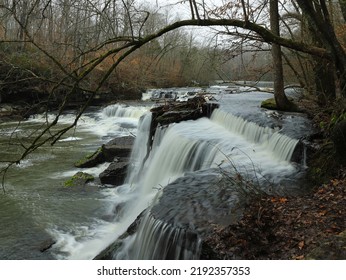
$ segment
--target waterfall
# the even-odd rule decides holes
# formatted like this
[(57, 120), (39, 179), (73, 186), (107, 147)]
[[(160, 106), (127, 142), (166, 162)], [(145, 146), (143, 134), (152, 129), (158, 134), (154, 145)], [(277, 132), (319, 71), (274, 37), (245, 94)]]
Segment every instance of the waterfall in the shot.
[(152, 114), (149, 112), (141, 117), (138, 124), (137, 134), (130, 158), (131, 166), (127, 172), (127, 178), (125, 179), (125, 183), (132, 183), (137, 180), (137, 178), (140, 172), (139, 172), (143, 165), (148, 153), (150, 152), (148, 148), (149, 147), (150, 127), (151, 129)]
[(148, 107), (133, 106), (129, 106), (120, 104), (116, 104), (105, 107), (101, 113), (107, 117), (116, 117), (135, 118), (139, 118), (145, 113), (148, 111)]
[(151, 193), (153, 189), (160, 189), (188, 171), (194, 171), (202, 169), (210, 168), (213, 163), (216, 156), (220, 151), (208, 141), (189, 138), (181, 134), (179, 128), (184, 126), (177, 124), (179, 125), (171, 125), (165, 132), (163, 137), (161, 131), (154, 136), (162, 138), (161, 141), (154, 139), (153, 149), (143, 171), (139, 184), (143, 195)]
[(147, 211), (137, 231), (134, 235), (129, 237), (124, 247), (115, 257), (117, 259), (144, 260), (166, 259), (177, 260), (181, 259), (188, 260), (198, 259), (201, 251), (201, 241), (197, 234), (181, 228), (175, 227), (158, 219), (156, 219), (151, 215), (150, 211)]
[(252, 122), (247, 121), (240, 117), (235, 116), (230, 113), (225, 112), (219, 109), (215, 109), (210, 119), (216, 123), (217, 123), (225, 128), (230, 131), (241, 135), (249, 141), (262, 145), (266, 149), (270, 150), (277, 159), (285, 161), (289, 161), (291, 158), (293, 153), (296, 146), (299, 141), (291, 138), (285, 135), (281, 134), (276, 130), (268, 127), (263, 127), (256, 124)]
[[(264, 179), (261, 183), (269, 181), (278, 182), (283, 178), (290, 176), (295, 169), (287, 160), (290, 156), (291, 150), (295, 145), (295, 141), (288, 137), (280, 134), (269, 128), (263, 128), (257, 125), (232, 116), (223, 114), (226, 123), (230, 123), (230, 129), (225, 129), (223, 123), (217, 120), (221, 117), (213, 114), (213, 120), (202, 118), (195, 121), (187, 121), (176, 124), (172, 124), (168, 127), (160, 127), (156, 130), (150, 155), (140, 170), (140, 174), (134, 182), (138, 198), (132, 207), (140, 207), (136, 209), (144, 209), (155, 202), (159, 203), (161, 194), (165, 192), (165, 186), (171, 186), (179, 178), (183, 177), (185, 173), (192, 174), (197, 171), (217, 169), (223, 166), (231, 166), (232, 171), (257, 180)], [(186, 235), (190, 236), (197, 233), (190, 232), (185, 228), (176, 227), (177, 223), (171, 224), (147, 214), (142, 220), (136, 234), (125, 240), (122, 248), (117, 253), (117, 258), (139, 259), (198, 258), (195, 254), (199, 252), (198, 238), (186, 240)], [(141, 140), (140, 136), (136, 141), (141, 142), (135, 144), (135, 149), (139, 149), (136, 145), (141, 145), (142, 149), (146, 150), (147, 140)], [(186, 188), (192, 188), (191, 183), (186, 185)], [(232, 125), (232, 121), (236, 123), (235, 130)]]

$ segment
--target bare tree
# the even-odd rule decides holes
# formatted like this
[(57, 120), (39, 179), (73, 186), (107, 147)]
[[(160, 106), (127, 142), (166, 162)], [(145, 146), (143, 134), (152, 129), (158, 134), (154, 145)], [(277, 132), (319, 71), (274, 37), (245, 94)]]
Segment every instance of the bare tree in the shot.
[[(136, 63), (145, 61), (144, 56), (136, 58), (136, 54), (146, 55), (155, 48), (158, 53), (150, 56), (158, 63), (164, 62), (160, 53), (165, 53), (169, 49), (173, 51), (184, 44), (188, 54), (196, 53), (194, 44), (174, 39), (174, 35), (182, 37), (178, 31), (185, 27), (208, 27), (219, 33), (241, 38), (240, 42), (259, 42), (272, 46), (275, 60), (281, 57), (280, 46), (321, 59), (334, 66), (341, 86), (341, 91), (346, 97), (346, 53), (334, 30), (329, 11), (325, 1), (298, 1), (297, 5), (309, 22), (312, 32), (321, 39), (321, 44), (301, 41), (281, 32), (280, 19), (278, 11), (278, 1), (269, 1), (272, 5), (272, 26), (269, 26), (266, 0), (252, 1), (228, 1), (223, 5), (208, 11), (204, 1), (184, 1), (191, 13), (191, 18), (182, 20), (177, 19), (173, 22), (157, 20), (159, 26), (153, 23), (152, 12), (142, 8), (133, 0), (111, 0), (99, 1), (93, 0), (73, 1), (59, 0), (53, 1), (47, 0), (43, 1), (35, 0), (28, 1), (16, 0), (10, 1), (2, 0), (0, 4), (0, 16), (7, 21), (2, 23), (2, 33), (1, 42), (29, 49), (26, 55), (35, 52), (34, 57), (45, 59), (55, 71), (50, 77), (41, 76), (30, 70), (35, 75), (49, 84), (48, 102), (61, 92), (65, 92), (59, 106), (57, 117), (42, 130), (37, 137), (13, 163), (17, 163), (46, 142), (53, 144), (65, 133), (76, 125), (81, 115), (96, 94), (99, 94), (111, 79), (117, 80), (117, 69)], [(58, 123), (60, 116), (69, 100), (80, 95), (86, 96), (86, 103), (77, 111), (75, 121), (69, 126), (60, 131), (52, 133), (51, 128)], [(277, 90), (277, 102), (280, 108), (287, 109), (287, 101), (282, 93), (282, 85), (281, 80)], [(167, 61), (178, 64), (182, 65), (183, 60), (178, 61), (173, 54)], [(187, 63), (178, 70), (182, 73), (189, 72), (180, 70), (192, 63)], [(280, 61), (276, 66), (278, 74), (281, 70)], [(47, 27), (49, 32), (38, 32)], [(122, 63), (127, 59), (128, 64)], [(164, 41), (169, 38), (170, 42)]]
[[(282, 61), (281, 48), (279, 44), (272, 42), (272, 51), (274, 70), (274, 95), (276, 103), (278, 109), (288, 111), (292, 109), (292, 105), (285, 95), (284, 88), (283, 65)], [(280, 36), (279, 13), (278, 0), (270, 0), (270, 20), (271, 30), (275, 36)]]

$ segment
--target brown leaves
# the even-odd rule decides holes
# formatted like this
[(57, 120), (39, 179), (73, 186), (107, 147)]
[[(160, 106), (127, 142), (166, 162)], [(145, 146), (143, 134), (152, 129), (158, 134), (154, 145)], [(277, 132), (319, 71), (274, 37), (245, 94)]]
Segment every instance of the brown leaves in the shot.
[(227, 259), (227, 251), (232, 252), (232, 257), (242, 259), (291, 259), (302, 260), (315, 248), (321, 244), (321, 240), (331, 235), (336, 235), (345, 230), (346, 223), (345, 219), (346, 213), (346, 178), (341, 178), (332, 179), (328, 184), (323, 185), (308, 195), (297, 197), (265, 197), (250, 204), (246, 210), (241, 221), (236, 225), (231, 226), (223, 230), (223, 241), (228, 240), (222, 246), (223, 256)]
[(270, 201), (273, 203), (285, 203), (289, 200), (287, 198), (283, 197), (273, 197), (269, 199), (271, 200)]

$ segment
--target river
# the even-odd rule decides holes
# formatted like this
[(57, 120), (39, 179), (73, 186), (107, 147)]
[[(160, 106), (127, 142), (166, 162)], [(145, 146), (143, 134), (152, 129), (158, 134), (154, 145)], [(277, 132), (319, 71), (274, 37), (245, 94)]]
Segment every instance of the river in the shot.
[[(150, 118), (149, 112), (151, 105), (111, 105), (103, 109), (95, 108), (87, 112), (79, 122), (77, 128), (66, 135), (54, 146), (44, 146), (17, 165), (10, 169), (5, 177), (6, 193), (0, 195), (0, 259), (91, 259), (120, 236), (144, 209), (151, 205), (162, 188), (189, 173), (199, 172), (207, 174), (216, 167), (233, 165), (240, 172), (256, 178), (263, 178), (263, 186), (267, 182), (288, 190), (300, 188), (299, 179), (305, 169), (304, 162), (292, 163), (290, 159), (298, 140), (311, 132), (310, 123), (303, 114), (279, 114), (266, 111), (258, 108), (261, 101), (273, 95), (266, 93), (249, 92), (245, 93), (218, 95), (220, 106), (209, 119), (205, 118), (194, 121), (183, 122), (166, 128), (157, 130), (152, 151), (144, 167), (139, 164), (143, 159)], [(82, 190), (66, 188), (62, 183), (78, 171), (72, 164), (89, 152), (94, 151), (101, 145), (117, 136), (137, 135), (132, 158), (133, 164), (125, 184), (117, 188), (110, 188), (94, 184)], [(17, 123), (0, 123), (0, 160), (11, 159), (20, 149), (20, 138), (25, 137), (25, 143), (33, 138), (37, 129), (53, 118), (54, 114), (34, 116), (17, 127)], [(65, 113), (55, 129), (62, 128), (73, 121), (74, 117), (73, 113)], [(96, 176), (106, 168), (107, 163), (97, 167), (82, 170)], [(41, 252), (40, 247), (48, 240), (56, 241), (51, 249)], [(138, 254), (132, 255), (125, 252), (119, 258), (140, 258)], [(133, 246), (133, 239), (128, 246)], [(121, 211), (114, 211), (120, 207)]]

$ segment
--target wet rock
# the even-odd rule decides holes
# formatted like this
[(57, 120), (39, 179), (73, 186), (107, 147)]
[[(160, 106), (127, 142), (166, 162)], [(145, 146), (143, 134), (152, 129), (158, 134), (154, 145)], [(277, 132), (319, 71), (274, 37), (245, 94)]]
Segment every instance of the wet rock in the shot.
[(39, 246), (39, 248), (40, 252), (44, 252), (50, 249), (56, 242), (53, 238), (50, 238), (42, 242)]
[(94, 260), (111, 260), (115, 259), (115, 255), (116, 255), (118, 250), (122, 247), (123, 243), (124, 240), (131, 235), (135, 234), (147, 210), (144, 210), (139, 214), (134, 222), (128, 227), (127, 231), (122, 234), (119, 238), (108, 246), (96, 256), (95, 255)]
[(105, 158), (102, 151), (102, 148), (100, 148), (94, 152), (90, 154), (89, 154), (75, 163), (75, 167), (82, 168), (87, 168), (94, 167), (101, 163), (105, 162)]
[(87, 173), (83, 172), (78, 172), (74, 175), (68, 180), (64, 182), (64, 187), (83, 187), (89, 182), (93, 181), (94, 179), (95, 178), (91, 175)]
[(93, 153), (88, 155), (84, 158), (75, 163), (75, 166), (79, 168), (88, 168), (97, 166), (99, 164), (106, 162), (112, 162), (115, 157), (127, 157), (131, 154), (132, 148), (134, 141), (134, 137), (130, 136), (126, 136), (122, 137), (116, 138), (101, 146), (98, 150)]
[[(165, 187), (159, 200), (150, 211), (154, 217), (174, 226), (198, 232), (202, 237), (212, 231), (213, 226), (217, 224), (224, 225), (228, 225), (233, 223), (241, 217), (242, 209), (242, 202), (236, 191), (235, 187), (225, 183), (217, 173), (203, 174), (203, 172), (197, 172), (193, 173), (188, 173), (183, 177), (179, 178)], [(213, 220), (213, 224), (209, 223)]]
[(92, 259), (95, 260), (113, 260), (114, 258), (114, 256), (117, 251), (121, 246), (123, 243), (123, 241), (119, 239), (118, 240), (114, 242), (110, 245), (107, 247)]
[(208, 103), (202, 96), (198, 96), (185, 102), (174, 103), (153, 108), (151, 111), (153, 114), (153, 119), (154, 127), (156, 127), (156, 124), (166, 125), (172, 123), (177, 123), (182, 121), (191, 120), (195, 120), (202, 117), (209, 117), (214, 109), (219, 107), (219, 105), (215, 103)]
[(109, 162), (113, 161), (115, 157), (129, 157), (131, 153), (133, 144), (134, 142), (134, 137), (130, 136), (126, 136), (122, 137), (116, 138), (110, 141), (101, 147), (102, 153), (104, 157), (105, 161)]
[(102, 184), (108, 184), (116, 186), (122, 185), (123, 184), (126, 177), (127, 171), (129, 164), (128, 160), (124, 161), (119, 161), (111, 163), (107, 169), (102, 172), (99, 176), (100, 180)]

